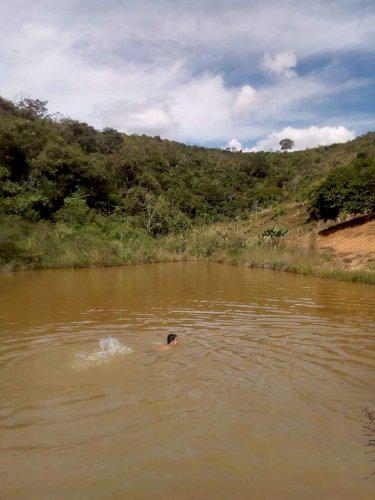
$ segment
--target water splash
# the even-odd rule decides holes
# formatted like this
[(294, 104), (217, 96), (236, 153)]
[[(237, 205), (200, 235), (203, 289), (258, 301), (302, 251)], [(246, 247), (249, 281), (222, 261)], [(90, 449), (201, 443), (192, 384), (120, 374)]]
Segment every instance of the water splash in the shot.
[(79, 352), (75, 353), (75, 357), (83, 361), (100, 363), (108, 361), (111, 357), (122, 354), (128, 354), (134, 351), (133, 349), (127, 346), (122, 345), (116, 337), (108, 337), (106, 338), (100, 338), (99, 343), (99, 349), (92, 353)]

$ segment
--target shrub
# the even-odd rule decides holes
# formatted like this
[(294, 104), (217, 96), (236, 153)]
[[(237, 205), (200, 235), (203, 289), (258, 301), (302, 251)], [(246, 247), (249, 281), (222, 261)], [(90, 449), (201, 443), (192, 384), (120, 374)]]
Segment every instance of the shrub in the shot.
[(16, 242), (11, 240), (11, 239), (0, 236), (0, 265), (5, 264), (12, 261), (22, 260), (24, 257), (24, 253), (22, 249), (18, 246)]
[(84, 225), (88, 222), (88, 218), (91, 211), (90, 210), (87, 205), (85, 198), (81, 196), (78, 192), (77, 192), (64, 199), (64, 204), (62, 208), (56, 212), (55, 217), (55, 221), (63, 222), (74, 227), (80, 227)]
[(375, 160), (372, 158), (359, 158), (352, 163), (346, 166), (338, 168), (330, 172), (320, 185), (311, 192), (309, 202), (309, 211), (311, 218), (316, 220), (321, 219), (336, 219), (340, 213), (363, 213), (370, 212), (375, 210)]
[(289, 230), (284, 227), (279, 228), (273, 227), (269, 227), (262, 232), (259, 237), (259, 241), (262, 243), (265, 243), (270, 245), (274, 247), (278, 246), (282, 238), (284, 238), (288, 232), (288, 231)]

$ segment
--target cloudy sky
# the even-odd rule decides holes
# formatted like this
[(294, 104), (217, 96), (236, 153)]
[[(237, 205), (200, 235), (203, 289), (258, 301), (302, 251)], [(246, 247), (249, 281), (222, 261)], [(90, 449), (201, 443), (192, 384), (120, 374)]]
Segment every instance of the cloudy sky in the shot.
[(111, 126), (128, 133), (144, 133), (196, 144), (259, 150), (276, 148), (279, 140), (284, 137), (295, 139), (297, 149), (347, 140), (375, 128), (374, 48), (375, 4), (367, 0), (289, 0), (285, 1), (249, 0), (184, 0), (102, 0), (1, 0), (0, 5), (0, 95), (15, 100), (27, 96), (48, 100), (50, 111), (85, 121), (99, 128)]

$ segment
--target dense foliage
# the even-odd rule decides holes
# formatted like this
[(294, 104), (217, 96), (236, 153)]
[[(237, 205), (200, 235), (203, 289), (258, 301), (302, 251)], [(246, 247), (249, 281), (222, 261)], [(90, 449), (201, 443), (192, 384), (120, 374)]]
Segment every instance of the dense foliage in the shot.
[[(328, 175), (313, 199), (312, 214), (317, 217), (335, 216), (337, 208), (319, 209), (319, 203), (327, 198), (326, 193), (340, 167), (361, 156), (365, 157), (358, 167), (351, 166), (343, 177), (350, 176), (359, 169), (357, 186), (369, 185), (363, 165), (368, 164), (375, 151), (374, 134), (370, 133), (351, 142), (292, 153), (240, 153), (185, 145), (156, 137), (123, 134), (111, 128), (99, 131), (89, 125), (69, 118), (49, 115), (46, 101), (26, 99), (16, 104), (0, 97), (0, 265), (66, 266), (111, 264), (156, 259), (153, 248), (155, 237), (180, 232), (194, 226), (223, 221), (239, 221), (267, 206), (292, 201), (305, 201), (312, 185), (317, 185)], [(338, 210), (368, 210), (370, 205), (361, 188), (358, 197), (345, 197)]]
[(313, 219), (336, 219), (341, 212), (353, 214), (371, 212), (375, 211), (375, 163), (374, 158), (359, 158), (350, 164), (331, 171), (319, 186), (311, 193), (310, 206), (310, 214)]

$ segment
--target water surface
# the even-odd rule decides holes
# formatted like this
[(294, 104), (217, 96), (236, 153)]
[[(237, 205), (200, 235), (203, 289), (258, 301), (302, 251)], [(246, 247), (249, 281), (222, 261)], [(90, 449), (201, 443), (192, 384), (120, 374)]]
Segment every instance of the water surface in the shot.
[[(33, 271), (0, 276), (0, 498), (195, 498), (375, 498), (374, 476), (366, 479), (375, 469), (374, 454), (363, 431), (367, 423), (362, 408), (374, 409), (374, 378), (375, 288), (369, 285), (346, 283), (282, 273), (202, 263), (178, 263), (107, 269)], [(178, 333), (182, 344), (168, 351), (157, 350), (169, 333)]]

